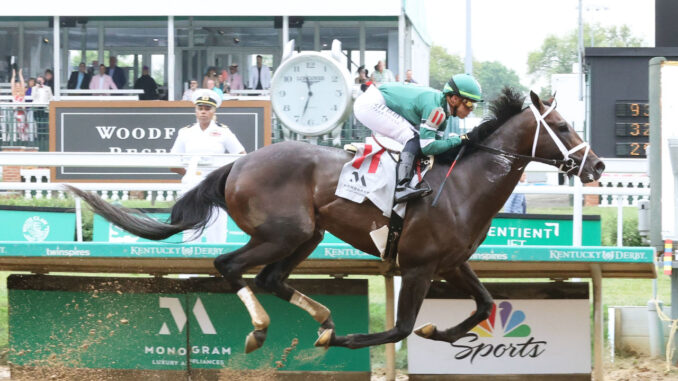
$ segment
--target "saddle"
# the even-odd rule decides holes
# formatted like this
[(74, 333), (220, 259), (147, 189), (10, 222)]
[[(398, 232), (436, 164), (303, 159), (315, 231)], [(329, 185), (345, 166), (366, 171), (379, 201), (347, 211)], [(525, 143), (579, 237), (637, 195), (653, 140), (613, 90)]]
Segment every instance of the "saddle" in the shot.
[[(393, 178), (392, 185), (387, 193), (382, 191), (382, 197), (389, 197), (388, 203), (384, 203), (370, 198), (373, 203), (383, 211), (385, 216), (389, 216), (389, 224), (369, 233), (383, 260), (397, 264), (397, 246), (403, 228), (406, 203), (394, 205), (393, 201), (395, 189), (395, 165), (390, 165), (390, 174)], [(365, 144), (376, 144), (379, 149), (378, 153), (374, 154), (376, 148), (370, 148), (360, 145), (348, 144), (344, 146), (344, 150), (355, 154), (363, 155), (347, 164), (354, 163), (353, 168), (361, 168), (365, 159), (361, 160), (372, 154), (370, 161), (374, 162), (374, 157), (378, 156), (378, 160), (392, 160), (392, 164), (397, 162), (402, 145), (390, 139), (382, 137), (376, 138), (372, 137), (366, 140)], [(434, 159), (425, 155), (415, 162), (415, 175), (412, 181), (417, 184), (422, 183), (424, 174), (432, 167)], [(344, 197), (340, 193), (338, 185), (337, 195), (358, 202), (363, 202), (355, 198)], [(383, 204), (387, 204), (396, 213), (391, 213), (391, 210), (384, 210)], [(362, 179), (359, 175), (355, 175), (355, 180)], [(370, 171), (376, 167), (371, 163)], [(356, 167), (355, 163), (360, 163)]]

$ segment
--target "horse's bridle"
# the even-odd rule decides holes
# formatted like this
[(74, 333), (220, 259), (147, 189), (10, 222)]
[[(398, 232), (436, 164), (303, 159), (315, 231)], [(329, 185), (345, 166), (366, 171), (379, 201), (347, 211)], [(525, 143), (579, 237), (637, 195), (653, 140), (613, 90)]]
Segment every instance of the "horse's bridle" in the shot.
[[(529, 106), (537, 122), (532, 149), (532, 154), (531, 156), (514, 153), (478, 144), (475, 144), (479, 149), (508, 158), (539, 162), (557, 167), (563, 172), (569, 175), (577, 169), (577, 176), (580, 176), (587, 158), (590, 150), (590, 146), (587, 142), (583, 142), (569, 150), (565, 146), (545, 120), (545, 118), (556, 106), (555, 98), (553, 104), (547, 108), (544, 114), (540, 114), (538, 109), (532, 104)], [(540, 129), (542, 124), (563, 156), (563, 159), (546, 159), (535, 156)], [(585, 150), (581, 161), (578, 165), (569, 155), (583, 149)]]

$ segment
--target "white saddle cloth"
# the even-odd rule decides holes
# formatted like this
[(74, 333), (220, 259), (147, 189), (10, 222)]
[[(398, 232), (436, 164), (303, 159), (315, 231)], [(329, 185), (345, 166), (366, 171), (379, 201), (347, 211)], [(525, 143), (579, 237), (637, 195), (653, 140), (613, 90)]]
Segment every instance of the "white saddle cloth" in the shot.
[[(393, 210), (404, 219), (407, 203), (394, 204), (394, 194), (396, 182), (396, 175), (397, 155), (388, 152), (384, 147), (393, 148), (393, 146), (383, 138), (379, 137), (379, 143), (369, 136), (364, 143), (358, 143), (352, 144), (358, 149), (353, 159), (345, 164), (340, 175), (335, 195), (361, 204), (367, 198), (383, 212), (383, 216), (390, 217)], [(419, 177), (415, 175), (412, 181), (413, 186), (419, 183)]]

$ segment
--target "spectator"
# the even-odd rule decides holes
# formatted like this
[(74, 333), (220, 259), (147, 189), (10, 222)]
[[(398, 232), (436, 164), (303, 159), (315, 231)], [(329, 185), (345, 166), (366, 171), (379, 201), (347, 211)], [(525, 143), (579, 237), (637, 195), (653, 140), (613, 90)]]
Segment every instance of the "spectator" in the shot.
[(52, 94), (54, 93), (54, 82), (53, 73), (51, 69), (46, 69), (44, 75), (45, 85), (51, 88)]
[(392, 72), (384, 66), (384, 62), (380, 60), (374, 68), (376, 70), (372, 74), (372, 81), (378, 86), (383, 83), (390, 82), (394, 82), (395, 78)]
[(260, 55), (256, 55), (256, 65), (252, 66), (250, 70), (248, 85), (249, 89), (261, 90), (270, 89), (271, 72), (269, 67), (263, 65), (263, 57)]
[(32, 92), (33, 102), (38, 103), (48, 103), (52, 100), (53, 96), (52, 92), (50, 87), (46, 85), (46, 81), (44, 77), (38, 76), (36, 81), (36, 85), (33, 87)]
[(102, 63), (99, 67), (99, 73), (92, 78), (90, 82), (90, 89), (116, 89), (118, 88), (111, 77), (106, 72), (106, 67)]
[(238, 71), (238, 63), (232, 63), (229, 67), (230, 74), (229, 79), (228, 91), (237, 90), (243, 90), (244, 88), (242, 77)]
[(183, 92), (182, 100), (186, 100), (191, 101), (194, 93), (197, 89), (198, 88), (198, 84), (197, 80), (191, 80), (189, 84), (189, 88), (185, 90), (184, 94)]
[[(504, 209), (504, 213), (525, 214), (526, 212), (526, 198), (524, 194), (520, 193), (512, 193), (505, 204)], [(527, 180), (526, 182), (527, 177), (525, 173), (523, 173), (518, 184), (519, 185), (527, 185)]]
[(34, 77), (30, 77), (27, 82), (26, 90), (25, 95), (25, 101), (28, 102), (32, 102), (32, 92), (33, 88), (36, 84), (36, 80)]
[(223, 71), (221, 75), (220, 73), (217, 78), (216, 87), (220, 89), (222, 92), (222, 94), (228, 92), (227, 87), (227, 83), (226, 78), (228, 78), (228, 77)]
[(88, 67), (87, 72), (93, 77), (98, 71), (98, 69), (99, 65), (98, 60), (93, 60), (91, 65), (92, 66)]
[(203, 79), (201, 88), (207, 88), (207, 81), (211, 79), (215, 81), (216, 83), (217, 77), (216, 70), (212, 67), (210, 67), (207, 72)]
[(156, 100), (160, 97), (158, 97), (157, 85), (155, 81), (149, 74), (149, 66), (143, 66), (142, 71), (142, 75), (135, 81), (134, 88), (137, 89), (143, 89), (144, 93), (139, 95), (139, 100)]
[(78, 71), (73, 71), (70, 76), (67, 85), (67, 89), (88, 89), (92, 77), (87, 71), (86, 64), (83, 62), (81, 62), (78, 67)]
[(117, 89), (123, 89), (127, 82), (127, 78), (123, 70), (117, 66), (117, 57), (111, 56), (109, 59), (109, 66), (106, 70), (106, 74), (110, 76), (115, 84)]
[(358, 72), (358, 75), (355, 79), (355, 84), (364, 84), (368, 82), (369, 81), (368, 76), (368, 70), (363, 66), (365, 65), (361, 65), (358, 69), (357, 74)]
[(413, 73), (411, 69), (408, 69), (406, 72), (406, 78), (404, 82), (414, 84), (418, 84), (418, 82), (413, 79)]
[[(27, 116), (24, 108), (16, 107), (14, 114), (14, 130), (9, 132), (12, 140), (18, 138), (23, 141), (28, 140), (27, 130), (28, 132)], [(24, 102), (26, 91), (24, 79), (22, 73), (22, 69), (19, 69), (19, 82), (16, 82), (16, 70), (13, 68), (11, 80), (12, 98), (14, 102), (20, 103)]]
[[(221, 103), (221, 100), (217, 93), (211, 90), (201, 89), (194, 92), (192, 100), (195, 106), (197, 122), (180, 129), (170, 153), (195, 154), (193, 155), (230, 153), (235, 154), (245, 154), (245, 149), (226, 125), (216, 122), (215, 118), (216, 110)], [(202, 236), (198, 237), (195, 231), (184, 231), (184, 242), (201, 241), (203, 235), (209, 243), (225, 243), (227, 236), (227, 215), (224, 209), (215, 206), (212, 212), (211, 220), (203, 232)], [(181, 175), (184, 188), (184, 193), (192, 188), (200, 182), (208, 175), (209, 171), (202, 168), (197, 168), (197, 160), (192, 160), (186, 168), (174, 168), (170, 170)]]
[(219, 100), (222, 101), (224, 95), (222, 90), (216, 86), (216, 84), (215, 80), (211, 79), (210, 78), (207, 82), (207, 89), (210, 90), (214, 91), (219, 96)]
[(23, 102), (25, 97), (26, 91), (26, 87), (22, 73), (22, 69), (19, 69), (19, 82), (16, 82), (16, 71), (14, 68), (12, 71), (11, 83), (10, 81), (12, 92), (12, 97), (14, 102)]
[[(29, 118), (29, 120), (34, 120), (34, 123), (29, 123), (27, 133), (30, 141), (32, 141), (39, 136), (49, 136), (48, 129), (49, 124), (48, 120), (47, 107), (35, 107), (33, 110), (33, 118)], [(33, 97), (33, 102), (40, 104), (47, 104), (53, 99), (53, 94), (50, 87), (46, 85), (44, 76), (37, 76), (36, 83), (32, 91)]]

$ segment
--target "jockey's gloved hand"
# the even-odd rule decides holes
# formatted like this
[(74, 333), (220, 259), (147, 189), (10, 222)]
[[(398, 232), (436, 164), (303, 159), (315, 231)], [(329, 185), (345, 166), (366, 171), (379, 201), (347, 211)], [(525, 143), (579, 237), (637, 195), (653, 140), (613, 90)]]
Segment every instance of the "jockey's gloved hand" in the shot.
[(467, 133), (460, 136), (463, 145), (464, 144), (471, 144), (478, 143), (480, 139), (479, 140), (478, 132), (479, 132), (478, 128), (473, 129)]

